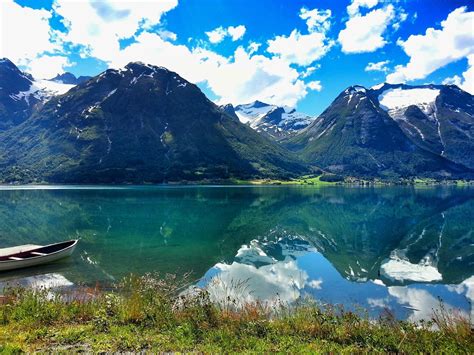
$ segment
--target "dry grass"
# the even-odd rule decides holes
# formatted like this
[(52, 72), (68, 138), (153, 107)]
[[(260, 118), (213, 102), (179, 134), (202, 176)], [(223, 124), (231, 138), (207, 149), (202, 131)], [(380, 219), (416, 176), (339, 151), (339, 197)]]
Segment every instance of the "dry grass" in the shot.
[(291, 308), (280, 305), (270, 305), (263, 303), (242, 304), (229, 298), (228, 302), (212, 303), (207, 290), (181, 293), (185, 284), (168, 275), (163, 279), (148, 275), (143, 277), (129, 277), (113, 290), (86, 289), (73, 295), (58, 295), (46, 290), (11, 289), (4, 295), (0, 310), (0, 350), (7, 353), (23, 351), (165, 351), (236, 352), (365, 352), (370, 351), (416, 353), (422, 352), (461, 353), (474, 353), (474, 342), (470, 322), (458, 314), (451, 314), (442, 309), (433, 315), (433, 319), (417, 324), (396, 320), (389, 312), (375, 321), (338, 307), (321, 307), (307, 302)]

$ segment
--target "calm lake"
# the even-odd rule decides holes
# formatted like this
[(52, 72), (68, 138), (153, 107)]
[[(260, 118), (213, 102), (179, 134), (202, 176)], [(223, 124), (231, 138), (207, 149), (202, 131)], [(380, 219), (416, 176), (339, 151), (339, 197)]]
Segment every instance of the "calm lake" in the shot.
[(187, 187), (56, 187), (0, 187), (0, 248), (23, 244), (46, 244), (79, 237), (81, 241), (72, 257), (47, 266), (10, 272), (0, 273), (0, 287), (16, 283), (34, 286), (74, 287), (80, 285), (111, 285), (130, 273), (141, 274), (151, 272), (181, 274), (190, 273), (196, 285), (208, 285), (214, 297), (234, 296), (240, 300), (278, 300), (290, 304), (308, 296), (322, 303), (341, 304), (348, 308), (364, 307), (373, 317), (389, 308), (398, 318), (416, 320), (429, 317), (442, 300), (445, 306), (472, 315), (474, 295), (474, 189), (449, 187), (416, 188), (408, 187), (374, 187), (370, 188), (283, 186), (245, 187)]

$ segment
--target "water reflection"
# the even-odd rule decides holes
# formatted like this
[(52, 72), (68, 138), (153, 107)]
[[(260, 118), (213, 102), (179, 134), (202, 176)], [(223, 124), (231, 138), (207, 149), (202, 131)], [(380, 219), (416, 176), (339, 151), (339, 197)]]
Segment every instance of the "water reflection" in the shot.
[(450, 312), (455, 310), (467, 316), (472, 312), (471, 304), (474, 300), (474, 276), (456, 285), (449, 285), (420, 283), (403, 286), (386, 286), (382, 280), (378, 279), (361, 282), (353, 282), (343, 277), (323, 255), (307, 242), (298, 238), (283, 238), (277, 241), (261, 242), (255, 240), (239, 249), (234, 261), (230, 264), (219, 263), (209, 270), (197, 286), (207, 287), (213, 300), (224, 303), (229, 299), (236, 300), (238, 304), (260, 300), (275, 305), (282, 303), (290, 305), (297, 301), (309, 296), (321, 303), (339, 304), (356, 311), (366, 309), (371, 317), (376, 317), (387, 310), (393, 312), (397, 317), (414, 321), (431, 318), (434, 310), (439, 309), (441, 300), (446, 310)]
[[(82, 239), (72, 258), (38, 268), (2, 273), (0, 279), (3, 283), (47, 274), (60, 275), (75, 285), (89, 285), (113, 283), (130, 273), (142, 274), (152, 272), (182, 274), (190, 272), (196, 280), (218, 275), (226, 292), (231, 292), (224, 281), (252, 279), (251, 293), (241, 291), (240, 299), (278, 299), (291, 303), (307, 294), (327, 303), (359, 304), (375, 313), (386, 307), (393, 309), (400, 318), (420, 317), (426, 314), (440, 297), (450, 305), (468, 311), (467, 299), (472, 299), (472, 282), (474, 258), (474, 189), (444, 188), (421, 189), (399, 188), (220, 187), (144, 187), (76, 189), (70, 187), (44, 190), (0, 190), (0, 246), (5, 247), (21, 244), (46, 244), (78, 236)], [(221, 292), (216, 283), (214, 292), (217, 298)]]

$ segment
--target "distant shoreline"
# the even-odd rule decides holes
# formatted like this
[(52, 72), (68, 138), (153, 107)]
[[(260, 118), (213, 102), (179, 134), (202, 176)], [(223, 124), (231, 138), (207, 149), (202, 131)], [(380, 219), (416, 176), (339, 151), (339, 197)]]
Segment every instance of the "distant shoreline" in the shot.
[(271, 186), (344, 186), (348, 187), (389, 186), (474, 186), (474, 180), (452, 179), (454, 180), (439, 180), (431, 178), (422, 178), (416, 177), (410, 178), (392, 179), (345, 177), (332, 174), (323, 174), (321, 175), (306, 175), (298, 178), (294, 178), (286, 180), (280, 179), (239, 179), (235, 178), (227, 179), (210, 179), (191, 181), (187, 180), (179, 181), (172, 181), (161, 183), (144, 182), (140, 183), (131, 182), (113, 183), (52, 183), (46, 182), (24, 183), (19, 182), (9, 183), (0, 183), (0, 190), (14, 189), (18, 190), (22, 189), (26, 190), (33, 189), (48, 189), (52, 190), (73, 188), (76, 189), (118, 189), (134, 187), (190, 187), (194, 186), (225, 187), (240, 186), (238, 187)]

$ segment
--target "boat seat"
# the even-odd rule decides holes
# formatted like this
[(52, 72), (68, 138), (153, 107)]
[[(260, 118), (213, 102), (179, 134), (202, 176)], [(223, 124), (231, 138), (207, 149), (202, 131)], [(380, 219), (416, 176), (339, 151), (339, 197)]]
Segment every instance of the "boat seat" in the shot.
[(31, 252), (31, 254), (39, 256), (43, 256), (48, 255), (46, 253), (38, 252)]
[(9, 259), (14, 260), (24, 260), (24, 258), (16, 257), (9, 257)]

